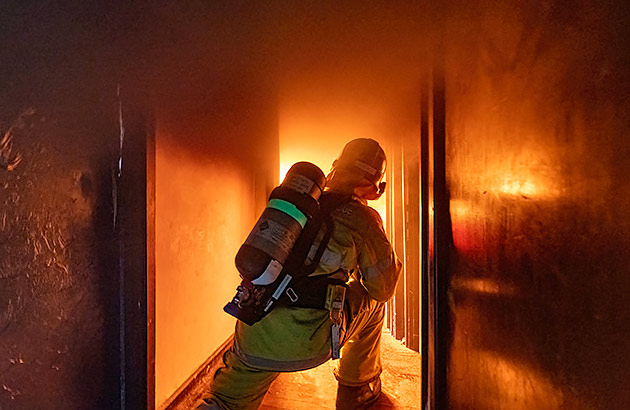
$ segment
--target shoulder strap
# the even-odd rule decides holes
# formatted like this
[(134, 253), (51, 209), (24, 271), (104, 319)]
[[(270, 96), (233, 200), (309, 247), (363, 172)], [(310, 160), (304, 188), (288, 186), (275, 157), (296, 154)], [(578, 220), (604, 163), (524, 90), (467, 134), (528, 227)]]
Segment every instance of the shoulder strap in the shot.
[[(321, 241), (311, 263), (302, 267), (301, 272), (301, 276), (307, 276), (313, 273), (317, 267), (334, 231), (334, 222), (332, 218), (331, 213), (340, 206), (351, 201), (353, 197), (328, 191), (324, 193), (324, 194), (320, 200), (320, 216), (321, 220), (320, 225), (324, 224), (324, 233)], [(309, 246), (309, 251), (315, 238), (313, 237)]]
[[(317, 220), (313, 222), (312, 231), (306, 233), (306, 238), (301, 246), (305, 247), (301, 251), (304, 255), (298, 268), (292, 271), (296, 276), (283, 301), (288, 305), (294, 307), (320, 309), (325, 309), (329, 285), (340, 285), (345, 286), (345, 281), (338, 279), (333, 279), (328, 275), (317, 276), (313, 277), (309, 276), (317, 267), (334, 231), (334, 222), (331, 214), (338, 207), (352, 201), (352, 196), (330, 192), (326, 192), (320, 200), (320, 211), (317, 215)], [(315, 238), (322, 228), (324, 229), (322, 238), (313, 259), (310, 264), (305, 264), (306, 257), (312, 246)]]
[[(292, 276), (297, 277), (310, 275), (317, 267), (332, 235), (334, 228), (334, 224), (331, 215), (332, 212), (341, 205), (352, 201), (352, 197), (348, 195), (344, 195), (328, 191), (321, 196), (319, 210), (306, 225), (298, 238), (285, 263), (284, 268), (287, 272), (291, 272)], [(323, 226), (324, 228), (324, 235), (320, 243), (313, 260), (310, 264), (305, 265), (306, 259), (316, 238)]]

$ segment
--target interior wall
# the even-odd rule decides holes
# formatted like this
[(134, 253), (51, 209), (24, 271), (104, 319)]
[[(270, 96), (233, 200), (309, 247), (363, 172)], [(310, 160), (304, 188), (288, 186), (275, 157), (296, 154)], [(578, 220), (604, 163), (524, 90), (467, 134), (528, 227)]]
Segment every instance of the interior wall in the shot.
[[(158, 117), (156, 133), (156, 293), (155, 305), (156, 337), (156, 359), (155, 400), (158, 407), (168, 399), (233, 332), (235, 319), (222, 311), (223, 306), (230, 301), (240, 280), (234, 264), (234, 256), (253, 225), (260, 209), (255, 197), (270, 190), (266, 177), (275, 178), (277, 170), (277, 154), (274, 150), (274, 120), (256, 123), (252, 117), (243, 123), (241, 110), (226, 111), (217, 107), (208, 107), (207, 115), (200, 118), (193, 115), (177, 118), (165, 114)], [(260, 143), (254, 149), (268, 158), (262, 164), (253, 153), (244, 151), (243, 146), (251, 146), (253, 141)]]
[(222, 307), (233, 298), (240, 280), (234, 264), (234, 256), (255, 222), (278, 178), (278, 140), (277, 97), (269, 78), (271, 66), (267, 50), (261, 46), (261, 16), (250, 13), (236, 3), (212, 2), (194, 2), (186, 4), (157, 4), (143, 8), (135, 23), (140, 34), (141, 52), (137, 59), (142, 63), (142, 80), (155, 111), (155, 246), (152, 250), (155, 256), (155, 375), (155, 393), (148, 407), (163, 408), (178, 390), (233, 332), (236, 319), (223, 312)]
[(71, 104), (60, 111), (46, 103), (31, 101), (32, 108), (16, 116), (9, 114), (14, 107), (3, 106), (0, 110), (2, 134), (11, 136), (11, 144), (3, 146), (0, 161), (0, 361), (0, 408), (20, 410), (42, 408), (44, 397), (49, 409), (85, 408), (104, 409), (116, 408), (117, 383), (107, 384), (106, 379), (117, 379), (117, 304), (118, 278), (115, 261), (116, 252), (110, 167), (115, 161), (113, 146), (117, 140), (114, 131), (115, 110), (110, 111), (110, 124), (103, 112), (93, 115), (85, 107), (96, 107), (85, 100), (79, 101), (75, 93)]
[(446, 164), (454, 245), (449, 264), (449, 299), (451, 337), (447, 367), (449, 408), (460, 409), (594, 409), (627, 408), (630, 404), (630, 392), (625, 385), (630, 364), (630, 308), (627, 299), (630, 289), (627, 267), (630, 261), (629, 138), (630, 113), (628, 3), (620, 1), (596, 2), (537, 1), (511, 2), (457, 2), (447, 11), (446, 58)]
[(95, 5), (85, 1), (58, 9), (45, 2), (35, 6), (19, 2), (5, 1), (0, 4), (2, 59), (0, 70), (0, 408), (16, 410), (49, 409), (116, 409), (119, 402), (118, 295), (117, 247), (113, 169), (118, 159), (118, 102), (111, 67), (103, 57), (105, 48), (99, 28), (102, 20)]

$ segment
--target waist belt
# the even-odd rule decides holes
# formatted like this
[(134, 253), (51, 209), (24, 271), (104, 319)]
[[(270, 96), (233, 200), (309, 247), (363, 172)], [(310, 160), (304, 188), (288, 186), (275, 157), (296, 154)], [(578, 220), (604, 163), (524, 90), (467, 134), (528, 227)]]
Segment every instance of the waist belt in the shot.
[(311, 276), (296, 278), (291, 282), (291, 286), (286, 289), (280, 301), (283, 306), (318, 309), (325, 309), (328, 290), (328, 285), (338, 285), (347, 286), (344, 280), (331, 278), (327, 275), (321, 275), (319, 276)]

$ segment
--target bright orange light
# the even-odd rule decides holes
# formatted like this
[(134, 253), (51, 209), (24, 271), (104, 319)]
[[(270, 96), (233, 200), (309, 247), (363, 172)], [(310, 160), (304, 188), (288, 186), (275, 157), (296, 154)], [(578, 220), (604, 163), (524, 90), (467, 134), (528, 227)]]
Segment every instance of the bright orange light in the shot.
[[(347, 141), (339, 136), (336, 138), (324, 138), (320, 137), (313, 132), (306, 134), (303, 132), (292, 138), (285, 138), (281, 140), (286, 142), (280, 146), (280, 161), (279, 180), (282, 181), (290, 168), (295, 163), (301, 161), (307, 161), (316, 165), (327, 175), (330, 170), (332, 163), (339, 154)], [(371, 201), (367, 204), (377, 210), (386, 225), (386, 198), (384, 194), (378, 201)]]
[(540, 191), (539, 187), (533, 182), (528, 180), (522, 180), (511, 178), (506, 178), (503, 184), (500, 186), (499, 191), (503, 193), (514, 195), (518, 195), (533, 196), (539, 193)]
[(512, 287), (508, 285), (500, 283), (494, 280), (487, 278), (471, 278), (467, 279), (458, 279), (454, 280), (451, 286), (453, 289), (473, 292), (478, 294), (491, 295), (512, 296), (516, 294), (516, 290)]
[(506, 195), (540, 199), (549, 198), (557, 195), (558, 193), (554, 183), (546, 178), (537, 176), (530, 172), (524, 171), (518, 174), (509, 174), (498, 177), (495, 190), (499, 193)]
[[(290, 167), (296, 162), (303, 161), (311, 162), (318, 166), (325, 174), (329, 173), (333, 162), (341, 152), (346, 143), (355, 138), (373, 138), (384, 145), (383, 135), (379, 134), (376, 115), (370, 111), (365, 111), (365, 107), (348, 104), (345, 100), (332, 98), (326, 93), (324, 98), (319, 87), (317, 89), (301, 88), (300, 93), (289, 97), (281, 104), (279, 130), (280, 165), (279, 174), (281, 182)], [(379, 212), (385, 223), (386, 217), (386, 201), (384, 195), (379, 201), (370, 201), (369, 205)]]
[(282, 181), (291, 166), (297, 162), (302, 161), (307, 161), (316, 165), (322, 170), (325, 175), (329, 173), (332, 163), (343, 147), (343, 144), (336, 143), (311, 135), (303, 135), (291, 139), (290, 143), (282, 144), (280, 148), (280, 161), (279, 180)]
[(557, 176), (557, 170), (552, 165), (553, 161), (546, 152), (536, 147), (527, 147), (514, 161), (516, 165), (505, 164), (500, 157), (495, 165), (489, 167), (487, 190), (506, 196), (523, 197), (530, 199), (544, 200), (553, 199), (561, 195), (561, 191)]
[(293, 163), (281, 163), (280, 166), (280, 171), (279, 180), (281, 183), (284, 179), (288, 171)]

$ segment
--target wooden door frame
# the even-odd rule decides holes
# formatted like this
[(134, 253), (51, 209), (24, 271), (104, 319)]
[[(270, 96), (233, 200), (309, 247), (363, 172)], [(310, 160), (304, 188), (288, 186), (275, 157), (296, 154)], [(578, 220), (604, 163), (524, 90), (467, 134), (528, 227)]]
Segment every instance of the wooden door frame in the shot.
[(427, 109), (427, 117), (422, 121), (427, 123), (426, 132), (421, 135), (422, 152), (421, 167), (422, 176), (423, 230), (423, 265), (422, 284), (424, 289), (422, 299), (422, 409), (431, 410), (447, 408), (448, 402), (446, 369), (448, 361), (450, 331), (447, 298), (448, 267), (452, 242), (452, 237), (448, 190), (446, 176), (446, 115), (444, 65), (442, 51), (437, 50), (435, 54), (430, 81), (424, 93), (423, 102)]
[(144, 98), (140, 98), (136, 89), (121, 87), (119, 91), (119, 105), (120, 139), (118, 162), (112, 169), (112, 178), (116, 187), (114, 198), (116, 203), (117, 221), (116, 232), (118, 241), (119, 319), (119, 406), (120, 410), (154, 409), (155, 375), (154, 361), (155, 331), (154, 322), (155, 309), (154, 302), (155, 280), (154, 245), (155, 187), (154, 126), (153, 116)]

